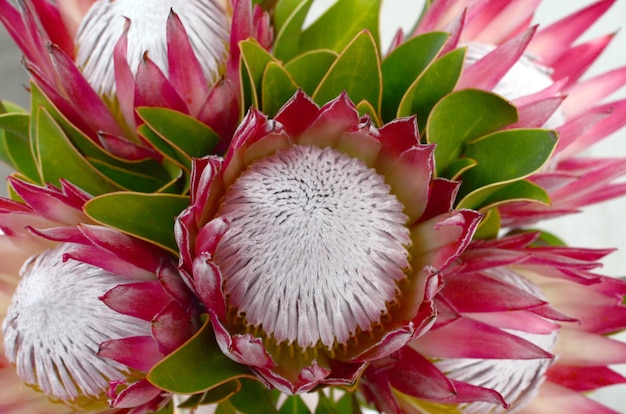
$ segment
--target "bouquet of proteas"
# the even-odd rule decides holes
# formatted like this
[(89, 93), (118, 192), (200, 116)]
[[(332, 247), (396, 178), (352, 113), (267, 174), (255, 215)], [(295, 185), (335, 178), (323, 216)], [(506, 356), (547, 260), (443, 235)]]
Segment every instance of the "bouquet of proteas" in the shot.
[(411, 32), (397, 34), (390, 45), (379, 44), (380, 0), (340, 0), (316, 19), (308, 16), (313, 0), (278, 0), (251, 4), (251, 0), (22, 0), (17, 7), (0, 0), (0, 19), (23, 52), (30, 79), (30, 110), (3, 101), (0, 118), (0, 158), (16, 170), (8, 179), (8, 198), (0, 198), (0, 316), (3, 320), (0, 348), (0, 413), (44, 413), (85, 411), (131, 413), (358, 413), (368, 409), (389, 413), (614, 413), (583, 394), (600, 387), (626, 381), (608, 365), (626, 362), (626, 345), (607, 336), (626, 328), (626, 282), (596, 274), (600, 259), (611, 251), (567, 247), (554, 235), (541, 231), (538, 222), (626, 193), (626, 184), (614, 181), (626, 173), (625, 159), (586, 159), (578, 153), (626, 124), (626, 101), (606, 102), (606, 98), (626, 81), (626, 67), (580, 82), (580, 77), (609, 42), (611, 36), (577, 44), (578, 37), (614, 3), (602, 0), (544, 29), (529, 26), (538, 0), (429, 0)]

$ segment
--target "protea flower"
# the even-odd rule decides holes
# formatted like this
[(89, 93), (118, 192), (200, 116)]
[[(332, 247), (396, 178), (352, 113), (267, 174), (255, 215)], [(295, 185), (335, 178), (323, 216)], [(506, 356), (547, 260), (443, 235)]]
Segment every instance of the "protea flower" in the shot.
[[(45, 0), (21, 1), (19, 12), (7, 0), (0, 3), (0, 16), (6, 28), (25, 55), (25, 64), (31, 76), (33, 84), (60, 113), (55, 119), (60, 123), (68, 121), (84, 135), (116, 156), (134, 161), (146, 158), (161, 159), (135, 129), (142, 122), (135, 112), (135, 107), (144, 106), (166, 108), (185, 114), (209, 126), (217, 137), (228, 141), (241, 115), (239, 107), (238, 41), (256, 34), (265, 45), (270, 37), (267, 20), (258, 8), (253, 12), (249, 0), (235, 1), (231, 4), (216, 1), (163, 1), (140, 3), (133, 1), (95, 1), (84, 15), (86, 3), (59, 2), (58, 6)], [(84, 150), (72, 135), (66, 131), (74, 145)], [(33, 117), (41, 103), (33, 102)], [(80, 26), (76, 29), (76, 15), (80, 20)], [(77, 29), (76, 38), (71, 35)]]
[[(17, 246), (16, 254), (6, 260), (4, 271), (7, 283), (1, 291), (12, 296), (10, 302), (2, 300), (4, 320), (2, 326), (3, 348), (7, 361), (2, 362), (1, 379), (3, 390), (0, 406), (19, 413), (36, 408), (37, 412), (68, 412), (75, 409), (108, 410), (109, 406), (134, 412), (156, 411), (169, 402), (169, 396), (148, 383), (143, 377), (153, 365), (188, 339), (197, 329), (194, 299), (173, 266), (170, 257), (152, 245), (122, 234), (115, 230), (93, 224), (81, 209), (89, 196), (65, 181), (60, 191), (54, 187), (42, 188), (10, 178), (12, 188), (26, 204), (3, 199), (2, 223), (4, 244)], [(18, 263), (24, 262), (18, 283)], [(39, 392), (31, 392), (24, 388), (24, 383)]]
[[(452, 411), (473, 413), (504, 412), (504, 407), (458, 398), (466, 383), (499, 391), (511, 412), (533, 413), (572, 412), (615, 413), (609, 409), (581, 394), (604, 386), (626, 382), (626, 378), (611, 370), (608, 365), (626, 362), (626, 344), (604, 336), (624, 328), (626, 310), (621, 299), (625, 293), (626, 285), (623, 281), (601, 276), (592, 271), (600, 266), (596, 261), (611, 251), (544, 246), (538, 240), (539, 233), (522, 233), (497, 240), (473, 242), (457, 263), (458, 267), (447, 272), (446, 285), (435, 299), (438, 317), (432, 329), (401, 352), (367, 371), (362, 382), (368, 396), (387, 412), (445, 412)], [(440, 387), (426, 387), (415, 380), (427, 374), (439, 379)]]
[(469, 210), (450, 211), (458, 183), (433, 178), (433, 146), (420, 144), (414, 118), (400, 119), (376, 130), (367, 117), (360, 118), (355, 107), (344, 94), (320, 108), (300, 91), (270, 120), (253, 108), (242, 123), (224, 160), (210, 157), (194, 161), (191, 206), (178, 218), (176, 232), (181, 255), (180, 266), (208, 310), (219, 346), (233, 360), (249, 367), (266, 383), (286, 393), (304, 393), (322, 384), (353, 385), (369, 361), (387, 356), (425, 332), (433, 322), (432, 298), (441, 285), (441, 269), (458, 257), (470, 239), (481, 215)]
[(598, 142), (626, 124), (626, 100), (606, 102), (606, 98), (626, 83), (626, 66), (589, 79), (581, 80), (585, 72), (610, 43), (614, 36), (610, 34), (581, 43), (577, 42), (581, 35), (612, 6), (615, 0), (601, 0), (544, 28), (529, 27), (534, 12), (541, 0), (531, 2), (510, 0), (500, 2), (453, 0), (440, 0), (432, 3), (412, 35), (446, 28), (455, 31), (459, 44), (468, 47), (466, 66), (457, 88), (472, 87), (495, 91), (512, 100), (519, 107), (521, 126), (556, 128), (560, 135), (560, 140), (550, 161), (544, 168), (528, 179), (546, 190), (550, 197), (550, 205), (524, 202), (509, 204), (499, 208), (504, 226), (520, 226), (578, 211), (584, 206), (617, 197), (626, 193), (626, 186), (614, 180), (625, 173), (623, 160), (616, 158), (587, 158), (578, 156), (581, 151)]

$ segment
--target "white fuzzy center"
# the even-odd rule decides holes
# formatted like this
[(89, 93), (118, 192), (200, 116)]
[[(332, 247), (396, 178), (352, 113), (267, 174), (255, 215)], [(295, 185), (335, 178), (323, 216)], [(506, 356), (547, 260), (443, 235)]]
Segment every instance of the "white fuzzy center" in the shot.
[(108, 389), (108, 381), (125, 379), (127, 368), (119, 363), (98, 357), (99, 344), (105, 340), (150, 334), (149, 324), (141, 320), (120, 314), (110, 309), (99, 300), (100, 296), (113, 287), (128, 280), (93, 266), (74, 261), (63, 262), (62, 257), (69, 245), (60, 245), (33, 258), (24, 265), (21, 278), (2, 326), (6, 356), (16, 366), (18, 374), (25, 383), (35, 386), (49, 395), (67, 402), (71, 402), (82, 396), (99, 397)]
[(399, 293), (398, 282), (406, 278), (405, 273), (409, 267), (407, 250), (410, 240), (402, 205), (390, 191), (382, 176), (362, 162), (331, 148), (322, 149), (314, 146), (292, 146), (253, 163), (228, 190), (219, 213), (230, 222), (230, 228), (219, 244), (215, 258), (224, 278), (224, 288), (230, 306), (235, 308), (249, 326), (260, 327), (278, 343), (296, 344), (305, 349), (321, 344), (329, 349), (336, 344), (346, 344), (349, 339), (360, 332), (369, 331), (379, 322)]
[(76, 39), (77, 49), (77, 64), (95, 90), (102, 94), (113, 94), (115, 90), (115, 82), (113, 60), (113, 52), (115, 45), (123, 33), (124, 17), (132, 20), (128, 35), (127, 59), (132, 70), (136, 70), (145, 52), (149, 52), (149, 56), (166, 74), (168, 69), (167, 56), (166, 23), (171, 9), (180, 16), (192, 46), (208, 80), (213, 81), (217, 78), (219, 65), (224, 61), (226, 53), (226, 42), (228, 38), (228, 19), (221, 5), (214, 0), (98, 0), (93, 5), (81, 23)]

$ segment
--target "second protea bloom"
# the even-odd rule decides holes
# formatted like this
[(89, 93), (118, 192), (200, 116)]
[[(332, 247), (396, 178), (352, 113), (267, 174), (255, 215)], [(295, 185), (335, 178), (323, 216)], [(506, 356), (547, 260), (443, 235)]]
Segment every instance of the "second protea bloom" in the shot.
[[(430, 331), (390, 358), (369, 368), (362, 383), (367, 396), (380, 408), (389, 413), (414, 412), (502, 413), (507, 412), (538, 414), (563, 412), (617, 414), (613, 410), (587, 397), (583, 394), (605, 386), (624, 383), (626, 379), (611, 369), (609, 365), (626, 363), (626, 345), (608, 336), (612, 333), (623, 329), (626, 310), (622, 302), (626, 287), (624, 281), (600, 276), (593, 271), (601, 265), (596, 262), (610, 251), (548, 246), (539, 239), (539, 233), (528, 232), (503, 237), (497, 240), (475, 241), (467, 248), (457, 264), (445, 277), (446, 285), (435, 299), (438, 316), (437, 321)], [(468, 385), (490, 389), (502, 399), (480, 400), (470, 394), (464, 395)], [(433, 379), (428, 387), (416, 380), (427, 376)]]
[(481, 216), (471, 210), (451, 211), (451, 207), (458, 183), (433, 178), (433, 146), (420, 144), (414, 118), (401, 119), (376, 129), (367, 118), (360, 118), (355, 107), (344, 94), (320, 108), (299, 91), (271, 121), (253, 108), (239, 128), (225, 159), (209, 158), (195, 160), (191, 206), (178, 218), (177, 232), (182, 268), (209, 312), (220, 348), (232, 359), (253, 369), (266, 383), (288, 393), (306, 392), (321, 384), (354, 384), (367, 362), (391, 354), (430, 328), (435, 316), (432, 299), (441, 286), (440, 272), (464, 250)]
[(75, 40), (77, 46), (76, 63), (97, 92), (106, 95), (112, 95), (115, 90), (115, 71), (112, 57), (117, 43), (125, 31), (124, 27), (125, 19), (131, 23), (126, 30), (128, 49), (125, 57), (131, 69), (136, 71), (146, 52), (154, 63), (166, 73), (174, 76), (175, 66), (170, 69), (168, 47), (172, 43), (167, 37), (165, 29), (171, 10), (179, 15), (187, 36), (193, 52), (184, 57), (187, 63), (197, 59), (200, 67), (207, 81), (207, 86), (215, 82), (220, 72), (220, 67), (226, 60), (229, 18), (224, 5), (219, 0), (203, 1), (173, 1), (169, 0), (151, 1), (121, 0), (98, 0), (91, 6), (81, 22)]
[[(13, 412), (67, 412), (75, 410), (109, 410), (109, 406), (141, 412), (156, 411), (168, 403), (170, 396), (148, 383), (144, 377), (151, 367), (187, 340), (196, 329), (195, 300), (184, 284), (168, 255), (152, 245), (112, 229), (94, 224), (80, 209), (90, 197), (64, 180), (60, 190), (50, 186), (45, 189), (10, 177), (11, 187), (25, 204), (1, 198), (0, 222), (4, 230), (0, 241), (7, 258), (1, 270), (7, 277), (0, 278), (0, 315), (3, 319), (0, 367), (0, 411), (7, 408)], [(24, 261), (19, 277), (17, 264)]]

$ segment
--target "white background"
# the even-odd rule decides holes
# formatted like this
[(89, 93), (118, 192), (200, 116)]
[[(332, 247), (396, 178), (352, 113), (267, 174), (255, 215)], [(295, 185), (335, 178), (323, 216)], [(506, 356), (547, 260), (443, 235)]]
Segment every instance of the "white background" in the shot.
[[(606, 258), (604, 272), (609, 275), (620, 276), (626, 275), (626, 200), (620, 199), (586, 209), (584, 213), (548, 222), (543, 227), (557, 234), (571, 245), (602, 248), (616, 247), (620, 250)], [(0, 98), (9, 100), (28, 106), (28, 96), (24, 89), (27, 78), (20, 64), (20, 54), (4, 31), (0, 29)], [(383, 45), (388, 45), (397, 27), (410, 27), (422, 8), (423, 0), (386, 0), (384, 4), (382, 28)], [(544, 0), (538, 10), (536, 16), (536, 22), (545, 25), (587, 5), (592, 4), (592, 0)], [(623, 29), (617, 35), (605, 53), (588, 72), (587, 76), (600, 73), (626, 64), (626, 34)], [(617, 0), (612, 9), (585, 35), (584, 39), (590, 39), (601, 35), (618, 31), (620, 27), (626, 25), (626, 0)], [(589, 153), (599, 156), (626, 156), (626, 131), (620, 131), (601, 144), (591, 149)], [(610, 405), (619, 412), (626, 413), (626, 386), (615, 386), (598, 393), (595, 397)], [(317, 0), (316, 8), (326, 7), (333, 0)], [(613, 98), (626, 97), (626, 91), (617, 91)], [(0, 176), (11, 170), (0, 165)], [(626, 373), (626, 367), (618, 367), (622, 373)], [(0, 190), (0, 194), (7, 194), (3, 186)]]

